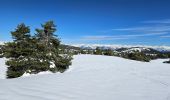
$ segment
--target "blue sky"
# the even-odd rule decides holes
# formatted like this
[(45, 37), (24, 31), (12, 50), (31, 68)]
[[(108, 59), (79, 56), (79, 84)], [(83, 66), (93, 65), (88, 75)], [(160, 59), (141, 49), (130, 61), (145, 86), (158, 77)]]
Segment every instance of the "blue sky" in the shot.
[(170, 0), (0, 0), (0, 41), (12, 41), (10, 31), (14, 30), (17, 24), (24, 22), (26, 25), (30, 26), (32, 34), (35, 33), (34, 29), (40, 27), (41, 23), (43, 23), (49, 20), (54, 20), (57, 26), (58, 31), (56, 33), (61, 39), (62, 43), (73, 44), (77, 44), (81, 43), (88, 44), (116, 44), (137, 45), (135, 44), (142, 45), (170, 45)]

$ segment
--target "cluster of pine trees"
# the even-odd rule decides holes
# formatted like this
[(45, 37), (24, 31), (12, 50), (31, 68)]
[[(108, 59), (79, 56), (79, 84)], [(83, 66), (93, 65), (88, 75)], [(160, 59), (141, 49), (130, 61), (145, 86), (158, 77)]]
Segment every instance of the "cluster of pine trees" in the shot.
[(102, 49), (99, 47), (95, 48), (97, 49), (91, 50), (81, 50), (81, 54), (91, 54), (100, 55), (115, 56), (122, 57), (128, 59), (140, 61), (148, 62), (153, 59), (155, 59), (158, 57), (156, 56), (157, 57), (149, 55), (148, 55), (142, 52), (137, 51), (131, 52), (133, 53), (123, 52), (117, 52), (111, 49)]
[(3, 52), (3, 56), (9, 59), (8, 60), (5, 64), (9, 66), (7, 72), (7, 78), (14, 78), (22, 76), (25, 73), (36, 74), (42, 71), (60, 72), (64, 72), (69, 66), (71, 63), (72, 56), (68, 54), (61, 54), (59, 48), (60, 44), (60, 40), (58, 39), (57, 35), (53, 34), (56, 32), (56, 27), (53, 21), (49, 21), (44, 24), (42, 24), (40, 29), (35, 29), (36, 33), (33, 35), (31, 35), (30, 28), (24, 24), (19, 24), (15, 30), (11, 32), (12, 37), (13, 41), (11, 42), (5, 43)]
[[(170, 52), (160, 52), (153, 49), (150, 49), (149, 53), (148, 51), (135, 51), (135, 50), (131, 52), (121, 52), (122, 50), (126, 50), (126, 48), (122, 48), (117, 50), (113, 50), (108, 48), (109, 49), (103, 49), (100, 47), (96, 47), (96, 49), (81, 49), (79, 52), (78, 50), (76, 54), (88, 54), (103, 55), (112, 56), (116, 56), (128, 59), (135, 60), (139, 61), (148, 62), (151, 60), (157, 59), (160, 58), (164, 59), (165, 58), (170, 58)], [(170, 63), (170, 61), (166, 61), (168, 62), (164, 62), (166, 63)]]
[(136, 51), (132, 53), (121, 53), (121, 57), (133, 60), (141, 61), (148, 62), (152, 59), (151, 58), (150, 56), (143, 53), (143, 52)]
[(93, 50), (93, 49), (84, 50), (84, 49), (81, 50), (76, 53), (76, 54), (80, 54), (78, 53), (83, 54), (88, 54), (101, 55), (114, 56), (115, 56), (115, 54), (112, 49), (105, 49), (103, 50), (99, 47), (95, 47), (97, 48)]

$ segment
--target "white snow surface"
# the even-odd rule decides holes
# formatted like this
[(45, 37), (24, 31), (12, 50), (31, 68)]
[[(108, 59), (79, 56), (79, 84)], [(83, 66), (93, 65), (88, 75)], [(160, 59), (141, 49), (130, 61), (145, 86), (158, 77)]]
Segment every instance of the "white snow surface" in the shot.
[(29, 77), (39, 75), (50, 74), (54, 74), (52, 72), (48, 71), (43, 71), (45, 72), (41, 72), (37, 74), (33, 74), (25, 73), (20, 77)]
[(37, 75), (29, 77), (23, 77), (15, 79), (0, 79), (0, 100), (170, 100), (170, 65), (161, 63), (167, 59), (163, 59), (154, 60), (150, 62), (143, 62), (135, 61), (117, 57), (96, 55), (75, 55), (69, 70), (62, 74), (55, 74)]
[[(0, 58), (0, 79), (5, 79), (6, 77), (7, 64), (6, 66), (5, 63), (6, 59), (4, 58)], [(1, 100), (1, 99), (0, 98), (0, 100)]]

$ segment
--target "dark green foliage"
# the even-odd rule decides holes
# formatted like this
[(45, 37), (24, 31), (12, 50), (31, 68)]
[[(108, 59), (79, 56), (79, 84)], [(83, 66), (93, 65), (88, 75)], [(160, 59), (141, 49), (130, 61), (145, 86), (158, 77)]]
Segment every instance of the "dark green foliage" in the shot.
[(135, 51), (137, 52), (129, 53), (123, 53), (122, 52), (121, 57), (134, 60), (141, 61), (148, 62), (152, 59), (150, 57), (145, 54), (141, 52)]
[(58, 38), (53, 34), (56, 30), (54, 23), (51, 21), (48, 22), (42, 25), (42, 29), (36, 29), (37, 33), (36, 35), (37, 37), (38, 42), (38, 46), (40, 46), (42, 50), (37, 52), (45, 51), (41, 53), (45, 53), (40, 55), (42, 56), (38, 57), (39, 59), (44, 58), (45, 61), (48, 60), (51, 62), (53, 62), (55, 64), (55, 68), (50, 68), (50, 67), (49, 65), (49, 69), (54, 72), (60, 71), (58, 72), (64, 72), (64, 70), (66, 70), (71, 63), (72, 62), (70, 62), (72, 58), (71, 55), (61, 54), (63, 55), (58, 54), (60, 53), (59, 46), (60, 46), (60, 42)]
[(60, 52), (62, 52), (62, 54), (70, 54), (75, 55), (80, 54), (80, 48), (78, 47), (76, 47), (68, 45), (61, 44), (59, 47)]
[(168, 53), (159, 53), (157, 56), (157, 58), (169, 58), (170, 57)]
[(82, 49), (81, 49), (80, 53), (83, 54), (87, 54), (86, 50)]
[(3, 56), (3, 50), (4, 52), (3, 48), (4, 49), (3, 45), (0, 45), (0, 58), (4, 57)]
[(9, 59), (6, 63), (6, 64), (11, 67), (9, 67), (7, 72), (7, 76), (8, 78), (12, 78), (16, 77), (21, 76), (28, 67), (27, 65), (28, 65), (27, 61), (30, 57), (29, 58), (31, 51), (32, 53), (32, 48), (30, 48), (30, 43), (29, 45), (30, 37), (30, 31), (29, 27), (28, 27), (23, 24), (19, 24), (21, 25), (18, 25), (16, 29), (14, 30), (16, 31), (11, 32), (12, 37), (14, 40), (14, 42), (9, 42), (5, 44), (4, 49), (5, 47), (4, 52), (4, 56)]
[(94, 50), (88, 49), (87, 52), (87, 54), (94, 54)]
[(75, 55), (80, 54), (80, 48), (78, 47), (76, 47), (68, 45), (61, 44), (59, 47), (59, 49), (60, 53), (65, 54)]
[(63, 49), (69, 49), (76, 50), (80, 50), (80, 47), (71, 46), (71, 45), (60, 44), (60, 47), (58, 48)]
[(56, 58), (56, 61), (54, 63), (56, 67), (52, 68), (51, 69), (52, 72), (57, 72), (58, 71), (62, 73), (68, 68), (71, 63), (70, 61), (71, 59), (72, 58), (66, 55), (62, 55), (64, 56), (59, 56), (57, 60)]
[[(147, 48), (143, 50), (142, 51), (142, 47), (141, 46), (141, 51), (139, 50), (134, 50), (132, 49), (139, 48), (140, 50), (140, 47), (123, 48), (113, 49), (114, 50), (107, 48), (107, 49), (100, 47), (95, 48), (97, 49), (85, 48), (80, 49), (82, 48), (80, 48), (67, 46), (64, 48), (69, 49), (68, 51), (73, 51), (70, 53), (74, 55), (77, 54), (91, 54), (100, 55), (115, 56), (121, 57), (134, 60), (148, 62), (151, 60), (157, 59), (160, 58), (170, 58), (170, 52), (166, 51), (168, 52), (162, 52), (151, 48)], [(68, 50), (63, 51), (62, 49), (62, 52), (68, 52), (66, 51)]]
[[(60, 49), (59, 51), (60, 42), (56, 35), (54, 35), (54, 33), (56, 30), (55, 26), (52, 20), (42, 25), (42, 29), (36, 29), (37, 34), (35, 36), (31, 36), (29, 27), (22, 24), (18, 25), (15, 31), (11, 32), (12, 37), (14, 40), (13, 42), (9, 42), (5, 44), (4, 48), (4, 56), (10, 59), (5, 63), (9, 66), (8, 69), (7, 74), (7, 78), (13, 78), (22, 76), (25, 73), (35, 74), (40, 72), (43, 71), (60, 72), (64, 72), (68, 67), (71, 63), (72, 56), (70, 55), (65, 54), (61, 54)], [(51, 68), (51, 63), (54, 63), (54, 66), (52, 67)]]
[(97, 47), (94, 53), (94, 54), (98, 55), (102, 55), (102, 50), (98, 47)]
[(109, 49), (105, 49), (107, 50), (104, 50), (104, 55), (113, 56), (114, 55), (113, 50)]

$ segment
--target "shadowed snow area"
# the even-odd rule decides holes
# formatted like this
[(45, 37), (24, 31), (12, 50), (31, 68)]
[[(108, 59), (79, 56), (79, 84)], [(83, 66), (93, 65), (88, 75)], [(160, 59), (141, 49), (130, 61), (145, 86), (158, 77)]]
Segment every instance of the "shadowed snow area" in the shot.
[(36, 75), (28, 77), (24, 77), (20, 78), (7, 80), (8, 79), (0, 79), (0, 100), (170, 100), (170, 65), (162, 63), (165, 60), (154, 60), (150, 62), (142, 62), (124, 59), (123, 58), (107, 56), (95, 55), (78, 55), (74, 57), (72, 65), (70, 69), (63, 74), (56, 74)]

